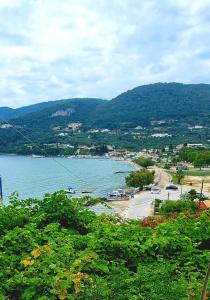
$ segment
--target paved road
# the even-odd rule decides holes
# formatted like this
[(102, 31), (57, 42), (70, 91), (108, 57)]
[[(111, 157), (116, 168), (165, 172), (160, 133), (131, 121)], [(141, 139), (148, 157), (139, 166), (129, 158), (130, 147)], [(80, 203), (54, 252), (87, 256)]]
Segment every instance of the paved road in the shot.
[(153, 194), (149, 191), (142, 192), (137, 194), (128, 202), (127, 206), (128, 207), (121, 211), (122, 218), (123, 217), (133, 219), (141, 219), (148, 216), (153, 214), (153, 203), (156, 198), (163, 200), (176, 200), (180, 199), (181, 191), (182, 189), (182, 193), (189, 191), (192, 187), (178, 187), (180, 188), (176, 191), (170, 191), (163, 189), (161, 189), (161, 193), (157, 194)]
[[(141, 219), (148, 216), (153, 214), (153, 203), (156, 198), (163, 200), (176, 200), (180, 199), (180, 194), (187, 192), (193, 188), (190, 186), (178, 186), (178, 190), (175, 191), (171, 190), (165, 190), (165, 186), (170, 183), (171, 178), (166, 171), (160, 168), (156, 167), (152, 167), (155, 171), (155, 184), (161, 188), (161, 192), (158, 194), (153, 194), (149, 191), (144, 191), (137, 194), (132, 198), (128, 201), (113, 202), (111, 205), (123, 218), (136, 219)], [(210, 193), (205, 193), (205, 195), (210, 196)], [(200, 188), (196, 190), (200, 193)]]

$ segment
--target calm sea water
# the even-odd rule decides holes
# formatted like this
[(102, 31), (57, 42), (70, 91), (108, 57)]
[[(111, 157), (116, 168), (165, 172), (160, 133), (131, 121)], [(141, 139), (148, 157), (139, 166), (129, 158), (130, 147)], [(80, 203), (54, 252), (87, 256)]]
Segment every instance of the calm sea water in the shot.
[(3, 185), (4, 202), (8, 203), (8, 197), (12, 192), (17, 191), (22, 199), (30, 197), (42, 197), (42, 195), (48, 192), (53, 192), (58, 190), (65, 189), (70, 186), (77, 190), (91, 189), (94, 190), (92, 196), (105, 196), (106, 194), (114, 189), (126, 186), (125, 185), (125, 179), (126, 174), (115, 174), (116, 171), (131, 171), (135, 168), (133, 165), (126, 162), (103, 159), (87, 159), (65, 158), (35, 158), (24, 156), (18, 156), (0, 155), (0, 173), (2, 177)]

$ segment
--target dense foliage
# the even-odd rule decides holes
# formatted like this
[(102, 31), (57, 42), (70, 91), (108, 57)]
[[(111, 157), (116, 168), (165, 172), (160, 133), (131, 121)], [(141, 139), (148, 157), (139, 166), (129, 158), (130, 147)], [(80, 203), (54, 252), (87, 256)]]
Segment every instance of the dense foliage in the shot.
[(195, 213), (198, 211), (198, 203), (192, 201), (186, 200), (179, 200), (175, 201), (168, 201), (164, 202), (164, 203), (161, 207), (159, 211), (161, 215), (162, 214), (165, 215), (169, 215), (173, 213), (178, 213), (182, 212)]
[(153, 166), (154, 164), (154, 163), (151, 159), (144, 157), (139, 157), (135, 159), (134, 158), (134, 162), (140, 166), (144, 168), (146, 168), (150, 166)]
[(202, 167), (210, 165), (210, 150), (202, 149), (201, 149), (184, 148), (180, 151), (179, 155), (182, 160), (192, 163), (195, 167), (203, 168)]
[(139, 171), (134, 171), (129, 174), (130, 175), (126, 177), (126, 184), (131, 187), (140, 188), (138, 189), (142, 190), (144, 186), (150, 185), (154, 180), (154, 176), (155, 172), (154, 171), (150, 171), (148, 170), (144, 169)]
[(210, 256), (204, 242), (209, 239), (210, 231), (210, 225), (208, 213), (204, 213), (197, 218), (181, 215), (177, 218), (167, 220), (153, 229), (149, 225), (145, 226), (138, 221), (122, 221), (117, 217), (105, 215), (98, 216), (88, 208), (93, 200), (89, 198), (79, 199), (70, 199), (62, 192), (58, 192), (51, 195), (46, 195), (43, 200), (30, 199), (25, 201), (19, 201), (14, 198), (8, 206), (3, 206), (0, 211), (0, 299), (38, 299), (42, 300), (53, 299), (65, 299), (132, 300), (178, 300), (199, 299), (204, 278)]
[(184, 179), (185, 175), (184, 171), (180, 170), (178, 170), (174, 173), (173, 174), (172, 179), (173, 183), (178, 184), (179, 184), (183, 181), (181, 180)]

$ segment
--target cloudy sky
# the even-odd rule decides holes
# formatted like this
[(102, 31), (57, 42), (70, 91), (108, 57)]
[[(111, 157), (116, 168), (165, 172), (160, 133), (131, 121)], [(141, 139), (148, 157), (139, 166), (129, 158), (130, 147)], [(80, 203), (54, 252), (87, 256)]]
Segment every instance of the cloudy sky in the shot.
[(155, 82), (167, 82), (172, 81), (197, 83), (198, 82), (210, 83), (210, 0), (87, 0), (0, 0), (0, 106), (6, 106), (17, 107), (48, 100), (76, 97), (95, 97), (109, 99), (124, 91), (139, 85)]

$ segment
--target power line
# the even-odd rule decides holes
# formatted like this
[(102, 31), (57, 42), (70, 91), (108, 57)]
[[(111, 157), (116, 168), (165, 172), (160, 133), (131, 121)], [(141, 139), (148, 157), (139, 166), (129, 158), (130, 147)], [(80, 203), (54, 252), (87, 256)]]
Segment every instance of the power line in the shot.
[[(33, 146), (40, 150), (43, 154), (48, 155), (48, 153), (43, 149), (36, 144), (29, 138), (25, 135), (10, 122), (8, 122), (8, 120), (3, 119), (5, 120), (0, 122), (3, 123), (1, 122), (6, 122), (6, 124), (10, 126), (19, 134)], [(74, 176), (74, 174), (64, 165), (59, 161), (53, 157), (52, 158), (53, 160), (70, 174)], [(80, 178), (76, 177), (75, 177), (76, 179), (85, 184), (86, 184), (88, 183)]]
[[(10, 126), (16, 132), (20, 135), (28, 142), (33, 146), (40, 150), (42, 154), (48, 155), (48, 153), (38, 145), (34, 142), (17, 128), (10, 122), (6, 119), (2, 119), (1, 117), (1, 123), (3, 123), (3, 122)], [(64, 169), (65, 169), (66, 172), (77, 179), (80, 182), (86, 185), (88, 184), (88, 182), (76, 176), (63, 164), (60, 161), (53, 157), (51, 157), (54, 161)], [(103, 185), (101, 186), (96, 187), (98, 188), (90, 189), (92, 190), (96, 192), (96, 191), (100, 190)], [(114, 166), (111, 167), (112, 171), (113, 171)], [(106, 177), (104, 176), (103, 176), (102, 179)]]

